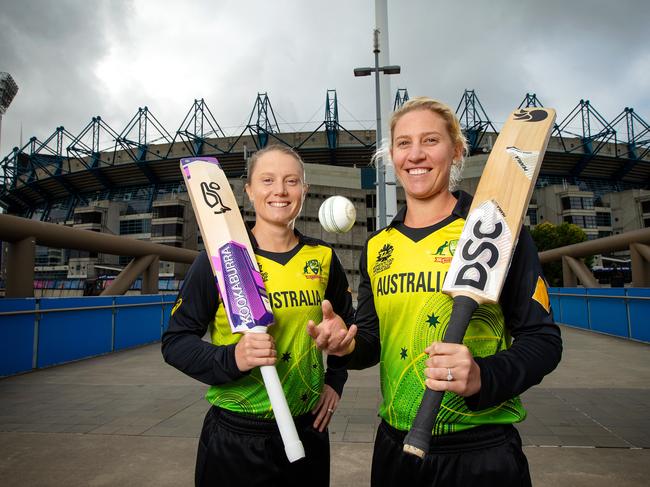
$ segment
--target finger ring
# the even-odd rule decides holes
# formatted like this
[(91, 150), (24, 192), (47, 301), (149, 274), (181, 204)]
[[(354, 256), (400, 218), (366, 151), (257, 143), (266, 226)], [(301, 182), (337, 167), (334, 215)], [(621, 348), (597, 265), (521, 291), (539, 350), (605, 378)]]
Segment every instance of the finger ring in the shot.
[(453, 381), (454, 379), (450, 368), (448, 368), (448, 373), (446, 379), (448, 381)]
[(334, 412), (334, 409), (329, 409), (328, 407), (327, 412), (331, 414), (332, 413)]

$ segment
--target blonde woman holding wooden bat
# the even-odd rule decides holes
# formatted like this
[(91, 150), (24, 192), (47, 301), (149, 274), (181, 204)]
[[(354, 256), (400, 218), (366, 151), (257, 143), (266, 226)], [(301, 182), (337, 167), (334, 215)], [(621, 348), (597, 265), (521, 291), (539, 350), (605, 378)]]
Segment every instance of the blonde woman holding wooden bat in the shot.
[[(321, 351), (313, 344), (304, 327), (305, 319), (322, 320), (321, 303), (326, 299), (333, 304), (336, 312), (351, 323), (354, 312), (348, 283), (342, 267), (332, 248), (322, 241), (301, 235), (293, 226), (303, 204), (307, 188), (302, 160), (292, 149), (279, 146), (270, 146), (257, 152), (249, 163), (246, 191), (257, 215), (252, 234), (253, 248), (273, 311), (274, 323), (266, 333), (232, 334), (218, 293), (206, 252), (201, 253), (187, 274), (163, 340), (163, 353), (166, 361), (183, 372), (210, 386), (206, 396), (211, 406), (205, 418), (199, 444), (195, 477), (196, 485), (259, 486), (329, 486), (329, 443), (327, 427), (336, 409), (347, 375), (346, 369), (336, 366), (337, 357), (329, 357), (325, 368)], [(288, 461), (259, 368), (259, 366), (275, 365), (292, 416), (306, 455), (292, 464)], [(201, 340), (208, 330), (212, 343)]]
[[(454, 190), (467, 146), (458, 121), (450, 107), (429, 98), (413, 98), (392, 115), (390, 155), (406, 196), (406, 206), (400, 210), (389, 226), (370, 235), (361, 256), (356, 324), (348, 328), (329, 308), (319, 326), (307, 325), (311, 335), (321, 349), (348, 358), (348, 369), (367, 368), (379, 362), (383, 400), (378, 411), (382, 420), (376, 436), (372, 467), (372, 486), (527, 486), (531, 484), (527, 461), (522, 450), (520, 437), (513, 424), (523, 420), (527, 413), (518, 396), (558, 366), (562, 349), (560, 331), (553, 321), (545, 284), (535, 246), (527, 230), (522, 231), (509, 268), (504, 271), (505, 285), (497, 303), (479, 305), (472, 315), (463, 343), (445, 343), (452, 310), (452, 298), (443, 292), (446, 274), (451, 274), (454, 255), (468, 261), (463, 269), (465, 281), (489, 280), (495, 272), (497, 247), (488, 241), (468, 247), (461, 237), (466, 220), (470, 220), (471, 195)], [(422, 455), (422, 459), (403, 451), (409, 444), (407, 433), (413, 426), (426, 388), (444, 393), (436, 420), (425, 432), (424, 446), (410, 449)], [(504, 226), (500, 224), (471, 227), (476, 237), (496, 235)], [(510, 146), (506, 149), (524, 166), (533, 154)], [(518, 191), (506, 176), (499, 182), (503, 194)], [(521, 116), (533, 122), (547, 115), (523, 110)]]

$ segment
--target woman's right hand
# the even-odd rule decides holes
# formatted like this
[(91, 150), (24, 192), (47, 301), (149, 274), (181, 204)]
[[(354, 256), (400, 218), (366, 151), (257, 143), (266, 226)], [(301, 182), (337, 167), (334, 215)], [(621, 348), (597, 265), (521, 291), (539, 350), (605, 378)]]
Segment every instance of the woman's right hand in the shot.
[(273, 337), (266, 333), (260, 333), (250, 332), (243, 335), (235, 347), (235, 357), (237, 366), (240, 371), (245, 372), (259, 366), (275, 365), (277, 354)]
[(355, 347), (355, 342), (354, 338), (357, 331), (357, 325), (352, 325), (348, 328), (342, 318), (334, 312), (331, 303), (327, 300), (323, 300), (322, 305), (323, 320), (317, 325), (310, 319), (307, 326), (307, 331), (314, 341), (317, 347), (330, 355), (343, 356), (352, 352)]

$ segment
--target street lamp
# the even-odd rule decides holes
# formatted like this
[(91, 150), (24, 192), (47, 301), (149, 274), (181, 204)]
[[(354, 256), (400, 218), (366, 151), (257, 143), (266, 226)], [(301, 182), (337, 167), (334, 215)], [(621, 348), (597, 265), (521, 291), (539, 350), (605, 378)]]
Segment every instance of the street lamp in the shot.
[(18, 86), (17, 85), (9, 73), (4, 72), (0, 72), (0, 136), (1, 132), (2, 117), (11, 103), (18, 90)]
[[(380, 150), (382, 141), (381, 118), (380, 85), (379, 73), (389, 74), (399, 74), (401, 70), (400, 66), (393, 65), (379, 67), (379, 30), (375, 28), (373, 34), (374, 40), (374, 49), (375, 67), (369, 67), (355, 68), (354, 73), (355, 77), (368, 76), (374, 73), (375, 77), (376, 113), (376, 121), (377, 125), (376, 132), (376, 148)], [(387, 225), (386, 216), (386, 202), (385, 171), (383, 157), (379, 153), (376, 159), (376, 176), (378, 219), (378, 228), (382, 228)]]

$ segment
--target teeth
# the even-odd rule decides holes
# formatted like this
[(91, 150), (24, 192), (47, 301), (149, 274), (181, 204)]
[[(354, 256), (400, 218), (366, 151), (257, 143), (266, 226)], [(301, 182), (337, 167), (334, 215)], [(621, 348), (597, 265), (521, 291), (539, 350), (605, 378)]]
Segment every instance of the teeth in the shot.
[(285, 202), (270, 202), (269, 205), (275, 207), (280, 208), (285, 207), (289, 205), (289, 203)]
[(412, 168), (414, 169), (409, 169), (408, 172), (411, 175), (419, 175), (428, 173), (431, 170), (424, 168)]

